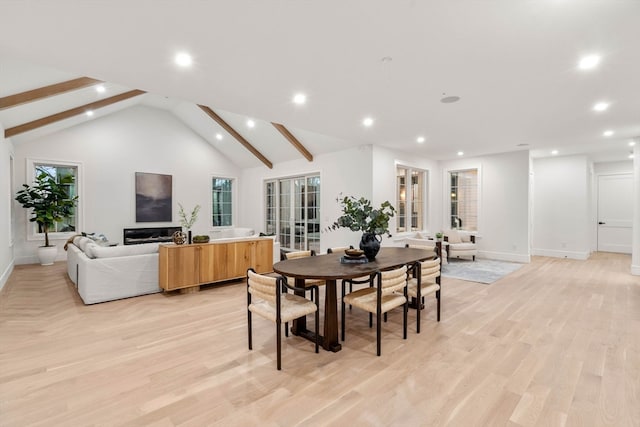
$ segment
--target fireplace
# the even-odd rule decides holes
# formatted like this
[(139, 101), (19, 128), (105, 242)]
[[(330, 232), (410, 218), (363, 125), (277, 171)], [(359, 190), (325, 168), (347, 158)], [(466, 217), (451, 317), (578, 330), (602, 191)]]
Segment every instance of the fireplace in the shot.
[(129, 245), (147, 243), (168, 242), (172, 242), (172, 236), (177, 231), (182, 231), (182, 227), (147, 227), (143, 228), (125, 228), (123, 232), (123, 245)]

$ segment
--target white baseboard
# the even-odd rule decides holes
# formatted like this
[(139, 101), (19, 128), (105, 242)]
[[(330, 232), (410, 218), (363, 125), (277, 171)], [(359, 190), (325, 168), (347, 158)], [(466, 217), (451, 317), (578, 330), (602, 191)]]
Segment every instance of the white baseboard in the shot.
[(640, 276), (640, 265), (632, 265), (631, 268), (631, 274), (634, 275)]
[(564, 251), (545, 249), (535, 249), (535, 247), (532, 251), (532, 255), (537, 256), (543, 256), (559, 258), (565, 258), (581, 260), (587, 260), (591, 254), (588, 252)]
[(1, 291), (4, 287), (6, 283), (14, 268), (14, 264), (13, 260), (12, 260), (7, 267), (3, 273), (0, 277), (0, 289)]
[(530, 255), (524, 254), (519, 254), (499, 252), (487, 251), (479, 251), (478, 256), (479, 258), (483, 258), (497, 260), (513, 262), (524, 263), (531, 263)]
[(15, 258), (14, 261), (16, 265), (35, 264), (39, 264), (39, 260), (36, 254), (32, 256), (20, 256)]

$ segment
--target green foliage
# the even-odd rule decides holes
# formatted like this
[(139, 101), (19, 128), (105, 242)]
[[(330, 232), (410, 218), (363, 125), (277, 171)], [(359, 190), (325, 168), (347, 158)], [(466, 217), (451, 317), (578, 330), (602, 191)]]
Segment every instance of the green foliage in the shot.
[(190, 230), (193, 225), (197, 219), (198, 214), (201, 207), (200, 205), (196, 205), (188, 218), (186, 214), (182, 205), (178, 203), (179, 207), (179, 211), (178, 213), (180, 218), (181, 226), (188, 230)]
[(443, 233), (441, 232), (439, 232), (435, 234), (435, 237), (439, 239), (441, 239), (443, 237)]
[(50, 246), (48, 235), (49, 228), (58, 222), (71, 215), (76, 204), (78, 196), (70, 198), (64, 185), (73, 183), (74, 176), (70, 175), (61, 177), (60, 182), (56, 182), (55, 178), (47, 172), (41, 169), (37, 169), (38, 173), (37, 177), (32, 185), (23, 184), (23, 189), (18, 191), (15, 199), (25, 208), (32, 209), (31, 214), (30, 222), (35, 222), (41, 226), (45, 236), (45, 246)]
[(362, 197), (358, 199), (352, 196), (348, 196), (341, 198), (336, 199), (341, 206), (343, 214), (332, 224), (328, 227), (328, 231), (337, 229), (341, 227), (348, 228), (353, 231), (360, 231), (377, 235), (386, 234), (390, 237), (389, 230), (389, 219), (395, 215), (395, 209), (388, 200), (383, 202), (379, 208), (373, 208), (370, 201)]

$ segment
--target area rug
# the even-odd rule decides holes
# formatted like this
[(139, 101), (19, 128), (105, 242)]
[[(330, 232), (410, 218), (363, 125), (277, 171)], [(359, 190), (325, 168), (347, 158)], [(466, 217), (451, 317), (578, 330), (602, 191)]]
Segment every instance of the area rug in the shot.
[(522, 264), (493, 260), (481, 259), (474, 261), (462, 259), (455, 259), (451, 258), (448, 264), (442, 266), (442, 276), (486, 284), (490, 284), (507, 275), (517, 270), (523, 266)]

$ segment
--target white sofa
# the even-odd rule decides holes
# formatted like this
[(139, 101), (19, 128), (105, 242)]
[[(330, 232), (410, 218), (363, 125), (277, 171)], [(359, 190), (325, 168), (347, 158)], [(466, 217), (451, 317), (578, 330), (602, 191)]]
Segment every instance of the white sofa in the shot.
[[(87, 237), (77, 236), (67, 246), (67, 268), (68, 276), (75, 285), (81, 298), (85, 304), (91, 304), (148, 294), (157, 293), (163, 291), (159, 286), (158, 247), (160, 243), (147, 243), (134, 245), (102, 246)], [(220, 237), (215, 240), (233, 240), (244, 239), (254, 237), (246, 234), (247, 230), (237, 233), (246, 235), (231, 237)], [(274, 263), (279, 261), (280, 244), (274, 240), (273, 255)]]
[(124, 298), (154, 293), (162, 291), (158, 283), (158, 243), (149, 243), (137, 245), (115, 246), (100, 246), (87, 237), (76, 237), (72, 243), (67, 246), (67, 267), (69, 276), (76, 286), (79, 294), (85, 304), (91, 304)]

